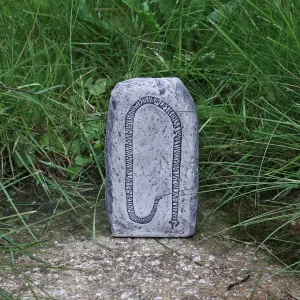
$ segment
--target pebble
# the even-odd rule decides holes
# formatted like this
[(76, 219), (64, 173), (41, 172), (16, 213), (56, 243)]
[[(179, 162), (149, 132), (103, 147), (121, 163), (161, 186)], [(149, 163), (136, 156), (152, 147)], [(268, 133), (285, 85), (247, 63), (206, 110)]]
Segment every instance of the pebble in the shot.
[(209, 261), (214, 261), (215, 260), (215, 256), (211, 255), (209, 257)]
[(128, 299), (134, 294), (131, 292), (126, 292), (121, 295), (121, 299)]
[(198, 262), (201, 261), (201, 257), (199, 256), (195, 256), (193, 260), (194, 262)]

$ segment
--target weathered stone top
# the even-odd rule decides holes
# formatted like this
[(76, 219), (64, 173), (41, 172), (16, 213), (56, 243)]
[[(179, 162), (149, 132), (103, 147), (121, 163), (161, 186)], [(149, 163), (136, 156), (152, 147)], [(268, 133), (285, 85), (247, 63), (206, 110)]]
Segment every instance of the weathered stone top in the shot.
[[(111, 94), (111, 97), (114, 98), (121, 96), (123, 99), (122, 103), (128, 101), (130, 102), (146, 96), (150, 96), (157, 97), (163, 100), (169, 99), (167, 102), (172, 100), (173, 109), (181, 111), (190, 111), (195, 112), (196, 109), (194, 101), (189, 92), (184, 85), (180, 79), (176, 77), (171, 77), (167, 78), (137, 78), (131, 79), (118, 83), (114, 88)], [(145, 94), (146, 89), (149, 91)]]

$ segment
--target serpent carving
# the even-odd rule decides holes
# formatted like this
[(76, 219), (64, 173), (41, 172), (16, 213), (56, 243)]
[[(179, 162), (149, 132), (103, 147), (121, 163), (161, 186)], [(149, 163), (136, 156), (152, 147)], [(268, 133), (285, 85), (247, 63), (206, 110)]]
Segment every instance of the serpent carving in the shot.
[(135, 115), (138, 109), (147, 104), (151, 104), (160, 109), (170, 118), (173, 126), (173, 147), (172, 170), (172, 214), (170, 223), (173, 230), (179, 224), (178, 217), (178, 211), (180, 176), (181, 155), (182, 141), (182, 131), (180, 119), (172, 107), (162, 100), (158, 98), (150, 96), (146, 96), (136, 101), (130, 108), (126, 115), (125, 122), (125, 157), (126, 169), (125, 186), (127, 210), (130, 219), (134, 222), (144, 224), (151, 222), (156, 213), (158, 204), (162, 197), (157, 197), (154, 201), (154, 203), (150, 213), (145, 217), (138, 217), (135, 212), (133, 200), (133, 128)]

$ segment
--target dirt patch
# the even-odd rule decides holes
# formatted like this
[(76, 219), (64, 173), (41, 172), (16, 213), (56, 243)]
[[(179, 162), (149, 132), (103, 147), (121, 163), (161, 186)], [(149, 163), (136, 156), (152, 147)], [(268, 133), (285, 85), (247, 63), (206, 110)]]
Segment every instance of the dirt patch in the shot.
[[(30, 257), (22, 255), (17, 260), (18, 268), (14, 274), (2, 272), (0, 279), (1, 286), (22, 299), (99, 299), (187, 299), (300, 299), (299, 279), (277, 274), (280, 267), (270, 263), (267, 255), (263, 252), (256, 252), (256, 248), (250, 244), (240, 243), (232, 240), (230, 236), (218, 237), (207, 239), (205, 238), (211, 231), (223, 226), (216, 215), (201, 223), (205, 214), (199, 214), (199, 226), (196, 236), (186, 239), (120, 238), (111, 237), (103, 208), (99, 217), (102, 221), (97, 225), (99, 230), (95, 240), (90, 239), (91, 233), (88, 227), (83, 225), (92, 219), (90, 214), (82, 215), (79, 221), (82, 225), (74, 226), (76, 222), (71, 219), (61, 218), (56, 221), (47, 233), (49, 239), (44, 248), (34, 253)], [(38, 230), (43, 231), (42, 225)]]

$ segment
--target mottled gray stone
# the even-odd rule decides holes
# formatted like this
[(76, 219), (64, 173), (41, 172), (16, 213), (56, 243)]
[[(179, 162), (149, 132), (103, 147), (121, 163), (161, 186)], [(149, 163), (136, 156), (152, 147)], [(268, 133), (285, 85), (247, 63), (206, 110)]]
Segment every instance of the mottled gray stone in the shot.
[(107, 211), (113, 236), (122, 237), (184, 237), (193, 235), (195, 231), (197, 206), (198, 176), (198, 124), (194, 101), (182, 82), (177, 78), (137, 78), (118, 83), (113, 90), (110, 102), (107, 126), (106, 145), (106, 195)]

